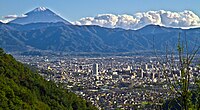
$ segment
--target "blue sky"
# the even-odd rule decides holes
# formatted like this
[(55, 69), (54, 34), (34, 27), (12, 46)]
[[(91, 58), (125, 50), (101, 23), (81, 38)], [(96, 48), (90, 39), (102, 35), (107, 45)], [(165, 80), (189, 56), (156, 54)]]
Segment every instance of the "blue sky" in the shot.
[(20, 15), (25, 13), (37, 7), (47, 7), (59, 14), (66, 19), (70, 21), (74, 21), (79, 19), (83, 17), (92, 16), (99, 14), (109, 13), (114, 14), (133, 14), (137, 12), (143, 12), (153, 10), (160, 10), (179, 11), (190, 10), (197, 14), (199, 17), (200, 13), (200, 0), (1, 0), (0, 7), (0, 19), (2, 19), (2, 16), (10, 15), (15, 14)]

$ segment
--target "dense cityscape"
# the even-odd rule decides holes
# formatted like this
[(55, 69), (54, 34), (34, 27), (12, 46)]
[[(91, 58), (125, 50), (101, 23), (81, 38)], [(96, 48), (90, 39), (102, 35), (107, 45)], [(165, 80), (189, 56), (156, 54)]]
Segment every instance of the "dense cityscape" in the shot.
[(29, 0), (21, 2), (17, 0), (2, 0), (0, 6), (0, 106), (0, 110), (200, 110), (200, 42), (200, 13), (199, 6), (200, 0), (186, 2), (179, 0), (103, 0)]
[[(152, 57), (136, 56), (130, 57), (126, 56), (100, 57), (95, 58), (87, 57), (72, 57), (40, 56), (15, 56), (18, 60), (22, 62), (33, 66), (40, 69), (39, 73), (47, 80), (51, 80), (57, 83), (61, 83), (70, 91), (75, 93), (81, 97), (89, 101), (99, 109), (106, 109), (114, 110), (118, 108), (123, 109), (131, 109), (135, 108), (140, 109), (140, 108), (145, 109), (149, 106), (153, 109), (160, 109), (162, 104), (171, 97), (175, 97), (173, 93), (171, 93), (169, 84), (168, 84), (167, 80), (173, 81), (177, 81), (181, 78), (180, 70), (176, 59), (174, 64), (170, 63), (163, 63), (163, 56), (157, 57)], [(200, 72), (199, 68), (193, 63), (190, 68), (191, 76), (191, 84), (194, 84), (194, 79), (200, 77), (198, 73)]]

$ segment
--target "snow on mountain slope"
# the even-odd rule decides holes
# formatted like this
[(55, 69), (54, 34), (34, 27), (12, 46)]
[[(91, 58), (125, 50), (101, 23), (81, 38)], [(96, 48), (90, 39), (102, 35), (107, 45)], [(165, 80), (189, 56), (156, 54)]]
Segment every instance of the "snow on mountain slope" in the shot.
[(71, 25), (71, 23), (62, 18), (50, 10), (44, 7), (39, 7), (25, 14), (27, 16), (23, 17), (20, 17), (15, 19), (9, 22), (11, 23), (22, 24), (22, 25), (26, 24), (35, 23), (53, 23), (62, 22), (66, 24)]

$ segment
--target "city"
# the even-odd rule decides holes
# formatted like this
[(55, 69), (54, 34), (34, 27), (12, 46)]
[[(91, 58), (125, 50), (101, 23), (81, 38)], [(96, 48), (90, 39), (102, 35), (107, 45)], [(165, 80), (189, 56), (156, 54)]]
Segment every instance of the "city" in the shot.
[[(171, 93), (170, 86), (167, 80), (169, 80), (173, 82), (178, 81), (181, 77), (180, 70), (178, 67), (178, 60), (176, 60), (174, 66), (170, 63), (164, 63), (159, 60), (165, 56), (155, 57), (137, 56), (127, 57), (129, 56), (98, 57), (95, 58), (91, 57), (72, 57), (40, 56), (15, 56), (18, 60), (26, 64), (32, 65), (40, 70), (39, 73), (41, 75), (47, 80), (56, 82), (58, 84), (63, 84), (66, 89), (75, 93), (90, 102), (94, 105), (100, 109), (106, 109), (114, 110), (118, 108), (123, 109), (148, 109), (149, 106), (153, 109), (161, 109), (162, 104), (171, 97), (171, 98), (175, 97), (173, 93)], [(199, 78), (200, 69), (193, 63), (190, 68), (191, 76), (191, 84), (194, 84), (195, 78)], [(197, 61), (198, 63), (198, 58), (193, 62)]]
[(0, 2), (0, 110), (199, 110), (200, 106), (200, 42), (200, 12), (199, 8), (200, 0), (193, 1), (169, 0), (86, 0), (25, 0), (21, 2), (17, 0), (5, 0)]

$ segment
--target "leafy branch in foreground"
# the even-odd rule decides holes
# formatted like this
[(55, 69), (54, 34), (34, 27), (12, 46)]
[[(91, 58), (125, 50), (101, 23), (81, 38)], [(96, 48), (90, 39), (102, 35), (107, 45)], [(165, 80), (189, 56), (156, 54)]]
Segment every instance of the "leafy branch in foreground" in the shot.
[[(166, 52), (167, 52), (165, 61), (163, 62), (168, 63), (169, 67), (169, 71), (168, 72), (164, 66), (163, 69), (163, 74), (165, 77), (168, 84), (168, 87), (170, 91), (169, 93), (172, 97), (172, 99), (169, 99), (167, 102), (167, 108), (170, 109), (179, 109), (183, 110), (194, 109), (198, 109), (199, 106), (196, 106), (195, 103), (198, 102), (200, 101), (200, 100), (196, 100), (196, 102), (194, 102), (192, 95), (193, 96), (194, 96), (194, 92), (192, 91), (196, 90), (197, 86), (191, 82), (195, 82), (195, 77), (194, 79), (193, 74), (191, 68), (192, 63), (200, 48), (200, 46), (199, 45), (195, 45), (192, 50), (189, 51), (188, 43), (186, 38), (185, 37), (185, 42), (181, 42), (180, 37), (181, 37), (179, 33), (179, 35), (177, 47), (177, 51), (178, 55), (176, 56), (174, 51), (173, 49), (169, 51), (167, 48)], [(176, 67), (178, 68), (180, 75), (180, 77), (177, 77), (175, 71), (174, 71)], [(170, 79), (169, 74), (173, 74), (173, 78), (171, 78)], [(197, 92), (198, 95), (200, 91)]]

